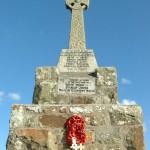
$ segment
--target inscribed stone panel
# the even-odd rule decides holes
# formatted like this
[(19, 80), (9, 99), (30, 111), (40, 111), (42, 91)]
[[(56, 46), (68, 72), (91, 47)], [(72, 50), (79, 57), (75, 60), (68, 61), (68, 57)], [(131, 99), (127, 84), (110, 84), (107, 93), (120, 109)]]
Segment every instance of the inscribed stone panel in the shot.
[(84, 78), (86, 77), (82, 78), (80, 77), (72, 78), (74, 77), (69, 78), (68, 76), (68, 78), (64, 77), (59, 77), (58, 82), (58, 93), (63, 94), (67, 93), (70, 94), (74, 94), (72, 93), (79, 94), (95, 94), (95, 79), (93, 78)]
[(92, 50), (85, 51), (81, 50), (82, 51), (78, 50), (79, 51), (75, 50), (63, 50), (61, 54), (60, 59), (58, 64), (58, 68), (60, 72), (79, 72), (77, 71), (86, 72), (94, 72), (97, 67), (97, 63), (93, 52)]

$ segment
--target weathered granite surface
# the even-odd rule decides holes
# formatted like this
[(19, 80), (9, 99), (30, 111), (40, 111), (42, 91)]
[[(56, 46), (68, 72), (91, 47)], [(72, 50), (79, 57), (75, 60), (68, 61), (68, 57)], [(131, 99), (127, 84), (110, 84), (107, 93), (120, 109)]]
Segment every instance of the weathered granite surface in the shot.
[(59, 72), (58, 68), (56, 67), (39, 67), (36, 71), (36, 82), (33, 99), (33, 103), (36, 104), (117, 104), (118, 100), (117, 78), (117, 73), (115, 68), (113, 67), (97, 67), (94, 72), (88, 73), (90, 72)]
[(66, 0), (66, 4), (67, 8), (69, 8), (71, 10), (72, 14), (71, 24), (70, 37), (69, 48), (72, 49), (78, 49), (76, 50), (86, 49), (85, 34), (84, 24), (84, 20), (83, 11), (89, 7), (89, 0)]
[(78, 114), (84, 117), (87, 121), (86, 126), (86, 131), (87, 141), (85, 145), (85, 150), (145, 150), (144, 143), (142, 121), (142, 109), (138, 106), (121, 106), (115, 105), (97, 104), (87, 105), (81, 104), (77, 105), (71, 104), (73, 105), (14, 105), (12, 108), (12, 113), (10, 123), (10, 135), (8, 139), (7, 146), (7, 150), (48, 150), (58, 150), (69, 149), (69, 146), (66, 142), (66, 128), (65, 126), (68, 119), (70, 117), (74, 114)]

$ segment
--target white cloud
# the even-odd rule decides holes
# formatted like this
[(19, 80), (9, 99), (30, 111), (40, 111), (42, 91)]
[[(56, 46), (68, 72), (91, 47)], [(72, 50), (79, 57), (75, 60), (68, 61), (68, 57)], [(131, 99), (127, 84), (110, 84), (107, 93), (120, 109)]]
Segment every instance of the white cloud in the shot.
[(126, 83), (126, 85), (130, 85), (131, 83), (131, 81), (130, 80), (126, 78), (122, 78), (121, 81), (121, 83), (125, 85)]
[(0, 91), (0, 97), (4, 96), (4, 92), (2, 91)]
[(4, 92), (2, 91), (0, 91), (0, 101), (2, 101), (4, 94)]
[(122, 99), (122, 104), (125, 105), (136, 105), (136, 101), (128, 99), (124, 99), (123, 101)]
[(18, 101), (22, 98), (21, 97), (20, 94), (16, 93), (9, 93), (8, 96), (12, 99)]

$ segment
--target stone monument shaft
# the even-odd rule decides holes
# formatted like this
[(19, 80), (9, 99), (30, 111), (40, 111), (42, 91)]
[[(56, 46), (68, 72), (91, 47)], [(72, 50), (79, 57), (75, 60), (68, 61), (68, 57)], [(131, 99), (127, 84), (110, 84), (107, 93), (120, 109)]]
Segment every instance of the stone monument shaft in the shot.
[(83, 11), (88, 8), (89, 4), (89, 0), (66, 0), (67, 9), (68, 7), (71, 10), (72, 14), (71, 26), (70, 35), (69, 49), (77, 49), (81, 50), (82, 49), (86, 49), (85, 31), (84, 26), (84, 20)]

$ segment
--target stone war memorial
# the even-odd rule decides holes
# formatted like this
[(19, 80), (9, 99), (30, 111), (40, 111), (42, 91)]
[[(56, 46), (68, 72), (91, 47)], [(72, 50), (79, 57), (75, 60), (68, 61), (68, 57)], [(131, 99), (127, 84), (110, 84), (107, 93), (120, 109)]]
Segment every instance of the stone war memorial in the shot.
[(90, 0), (66, 0), (66, 6), (70, 11), (72, 15), (71, 24), (69, 45), (69, 49), (63, 49), (60, 56), (57, 66), (51, 67), (38, 67), (36, 70), (35, 87), (33, 97), (33, 104), (25, 105), (13, 105), (12, 108), (10, 123), (10, 129), (6, 147), (9, 150), (84, 150), (145, 150), (143, 127), (143, 120), (141, 107), (136, 105), (127, 106), (118, 104), (117, 72), (115, 67), (100, 67), (98, 66), (92, 49), (86, 49), (86, 45), (84, 25), (84, 11), (88, 9), (89, 7)]

